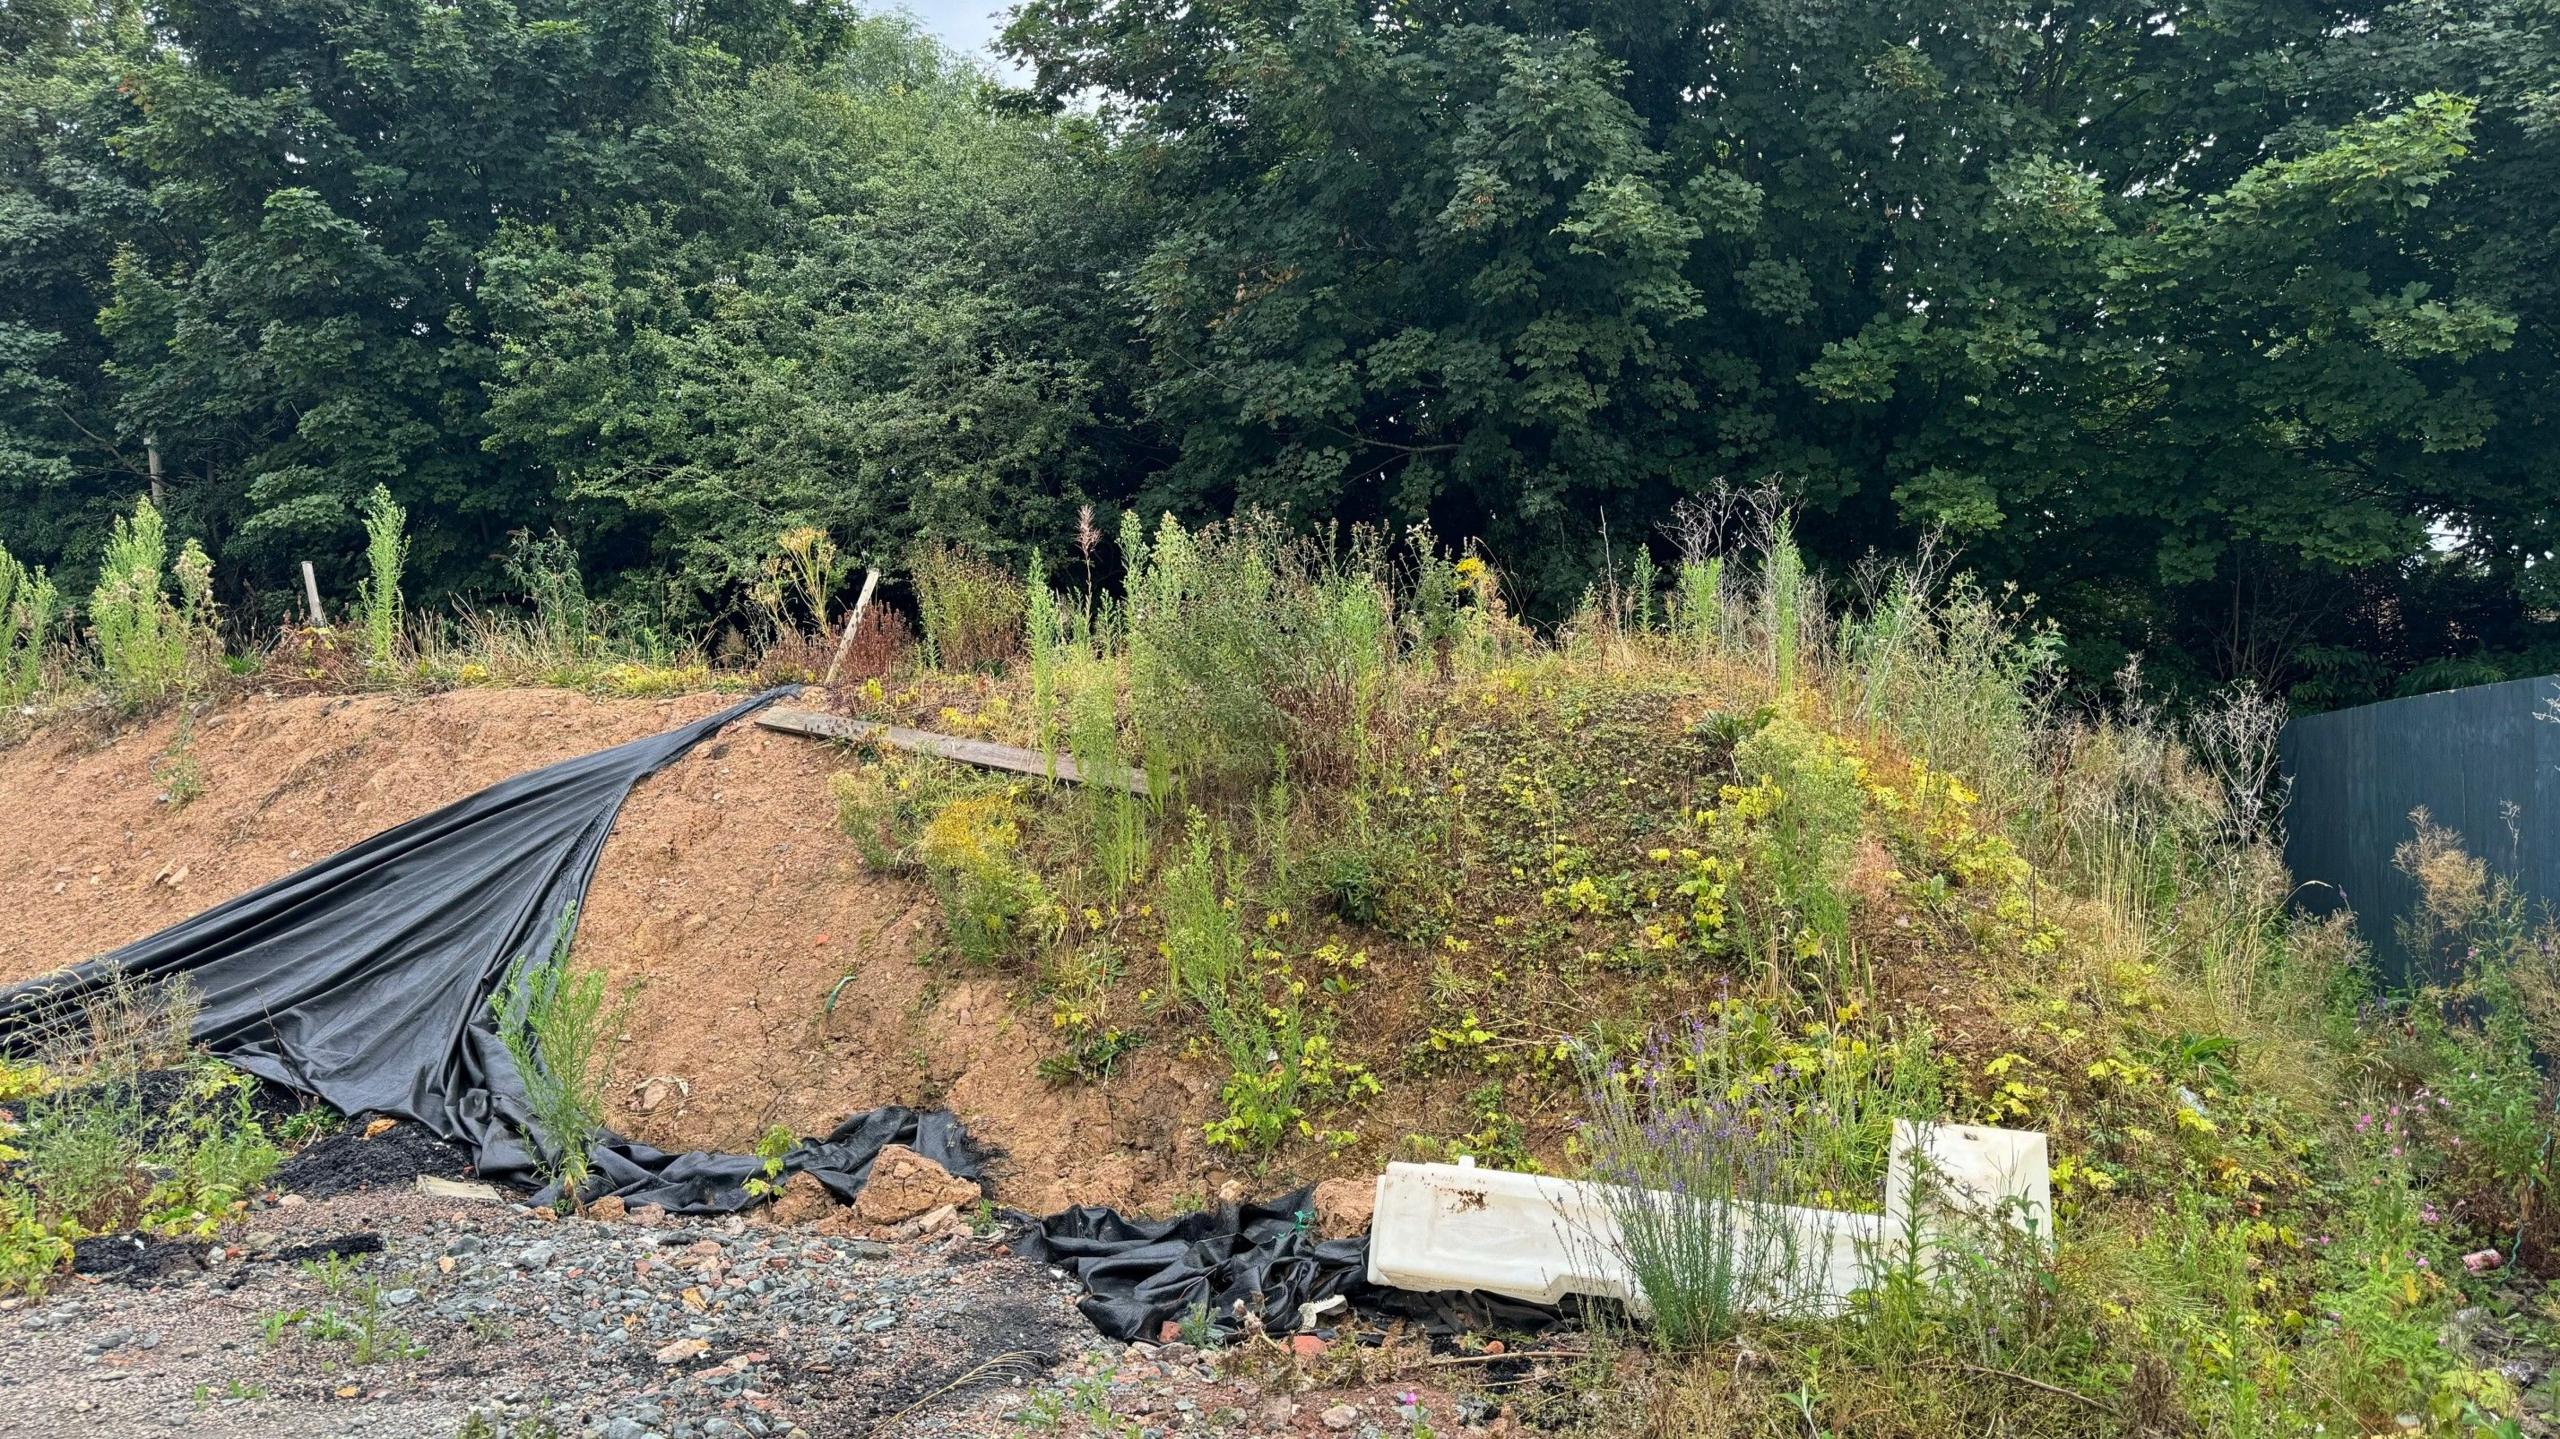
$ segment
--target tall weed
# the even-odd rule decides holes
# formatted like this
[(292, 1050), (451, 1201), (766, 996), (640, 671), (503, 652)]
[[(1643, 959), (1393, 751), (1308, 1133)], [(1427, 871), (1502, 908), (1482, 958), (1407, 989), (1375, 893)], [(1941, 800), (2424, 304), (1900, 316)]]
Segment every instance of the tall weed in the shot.
[(1292, 539), (1264, 517), (1250, 516), (1192, 532), (1167, 515), (1151, 540), (1134, 521), (1124, 521), (1122, 542), (1130, 565), (1125, 623), (1135, 717), (1149, 754), (1182, 779), (1228, 795), (1249, 793), (1267, 782), (1275, 756), (1284, 755), (1301, 776), (1321, 784), (1342, 785), (1357, 776), (1375, 744), (1393, 674), (1397, 615), (1382, 542), (1374, 533)]
[(551, 663), (575, 664), (588, 658), (596, 640), (595, 608), (586, 593), (576, 547), (555, 530), (539, 536), (526, 529), (510, 535), (510, 548), (502, 567), (532, 611), (523, 635), (534, 654)]
[(1243, 971), (1249, 948), (1241, 919), (1220, 889), (1220, 847), (1207, 816), (1194, 808), (1181, 847), (1162, 874), (1160, 907), (1164, 916), (1168, 991), (1210, 1008), (1221, 1002), (1234, 978)]
[[(89, 610), (101, 679), (110, 697), (124, 707), (135, 708), (166, 699), (211, 670), (219, 658), (210, 561), (194, 540), (186, 541), (173, 567), (169, 559), (165, 524), (159, 512), (145, 498), (130, 518), (118, 517), (105, 550)], [(168, 594), (173, 577), (180, 595), (174, 604)]]
[(543, 953), (519, 959), (491, 1002), (499, 1033), (526, 1094), (537, 1162), (568, 1203), (578, 1204), (591, 1167), (591, 1149), (604, 1124), (604, 1092), (609, 1075), (611, 1038), (624, 1025), (634, 996), (628, 991), (615, 996), (603, 972), (575, 967), (570, 957), (577, 911), (564, 910)]
[(1121, 739), (1117, 707), (1116, 680), (1110, 666), (1085, 661), (1072, 665), (1067, 735), (1069, 750), (1082, 778), (1076, 800), (1085, 813), (1092, 856), (1115, 899), (1125, 892), (1144, 868), (1150, 848), (1145, 801), (1128, 786), (1135, 773)]
[(363, 510), (368, 574), (359, 586), (358, 609), (366, 639), (369, 663), (378, 671), (388, 673), (396, 663), (404, 626), (401, 580), (409, 545), (404, 534), (406, 510), (395, 502), (386, 486), (377, 485), (368, 497)]
[(1068, 639), (1055, 593), (1049, 586), (1041, 553), (1035, 549), (1025, 574), (1025, 635), (1029, 660), (1034, 746), (1052, 754), (1058, 741), (1059, 690)]
[(1023, 641), (1026, 595), (1024, 584), (997, 566), (962, 547), (936, 542), (917, 546), (909, 558), (929, 663), (948, 671), (995, 670), (1019, 651)]
[(20, 704), (35, 696), (44, 683), (46, 650), (59, 609), (58, 591), (40, 566), (31, 571), (0, 546), (0, 705)]

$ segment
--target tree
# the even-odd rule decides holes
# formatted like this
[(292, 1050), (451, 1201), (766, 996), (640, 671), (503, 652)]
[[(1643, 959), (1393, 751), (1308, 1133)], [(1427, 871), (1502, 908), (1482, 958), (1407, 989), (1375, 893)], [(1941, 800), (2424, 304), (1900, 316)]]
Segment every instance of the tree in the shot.
[(707, 26), (664, 0), (563, 0), (523, 5), (376, 0), (190, 1), (158, 10), (155, 42), (126, 78), (134, 113), (115, 143), (148, 177), (153, 214), (181, 239), (164, 253), (120, 253), (102, 326), (112, 347), (119, 433), (148, 435), (204, 488), (189, 514), (222, 544), (229, 567), (282, 579), (293, 559), (322, 549), (352, 578), (359, 500), (379, 483), (421, 518), (415, 562), (428, 597), (486, 574), (505, 531), (555, 517), (552, 477), (531, 457), (488, 445), (485, 386), (497, 375), (480, 255), (506, 226), (589, 227), (670, 178), (652, 167), (653, 128), (674, 113), (680, 94), (737, 83), (740, 55), (788, 59), (824, 49), (843, 26), (831, 7), (754, 6)]
[(96, 321), (108, 288), (108, 259), (120, 245), (147, 244), (153, 228), (146, 195), (109, 144), (131, 108), (115, 91), (119, 62), (142, 44), (141, 23), (128, 8), (42, 0), (0, 9), (0, 546), (52, 569), (68, 591), (85, 590), (112, 520), (145, 482), (147, 467), (140, 439), (116, 434), (106, 344)]
[(541, 457), (565, 478), (570, 495), (620, 510), (643, 563), (688, 607), (733, 600), (782, 531), (807, 524), (836, 531), (872, 560), (892, 560), (918, 534), (1001, 550), (1062, 531), (1081, 500), (1125, 495), (1103, 457), (1122, 441), (1100, 436), (1120, 343), (1100, 281), (1121, 230), (1090, 125), (1002, 115), (984, 103), (985, 79), (897, 19), (868, 19), (848, 32), (845, 54), (824, 68), (769, 69), (741, 88), (689, 95), (669, 121), (671, 183), (582, 247), (551, 227), (513, 226), (489, 264), (504, 348), (492, 412), (492, 446)]
[[(1160, 223), (1133, 288), (1150, 351), (1142, 395), (1182, 445), (1167, 488), (1200, 510), (1243, 499), (1302, 513), (1436, 518), (1450, 532), (1490, 534), (1545, 608), (1568, 604), (1602, 558), (1601, 534), (1644, 535), (1673, 501), (1714, 478), (1781, 480), (1809, 507), (1805, 533), (1837, 563), (1944, 529), (1987, 580), (2022, 584), (2074, 635), (2076, 668), (2094, 682), (2135, 650), (2190, 685), (2236, 675), (2310, 684), (2318, 650), (2368, 644), (2375, 605), (2444, 533), (2551, 511), (2549, 473), (2476, 462), (2535, 431), (2537, 369), (2513, 364), (2550, 300), (2466, 253), (2439, 205), (2476, 183), (2474, 126), (2494, 123), (2508, 155), (2525, 126), (2483, 117), (2443, 38), (2466, 35), (2474, 71), (2492, 55), (2540, 54), (2523, 5), (2450, 26), (2445, 12), (2277, 2), (2194, 8), (1963, 3), (1921, 15), (1883, 3), (1282, 5), (1264, 0), (1050, 0), (1021, 7), (1007, 36), (1053, 103), (1099, 92)], [(2551, 230), (2535, 204), (2505, 234), (2513, 256), (2541, 255)], [(2541, 72), (2520, 59), (2505, 81), (2521, 114)], [(2530, 167), (2495, 188), (2550, 178)]]

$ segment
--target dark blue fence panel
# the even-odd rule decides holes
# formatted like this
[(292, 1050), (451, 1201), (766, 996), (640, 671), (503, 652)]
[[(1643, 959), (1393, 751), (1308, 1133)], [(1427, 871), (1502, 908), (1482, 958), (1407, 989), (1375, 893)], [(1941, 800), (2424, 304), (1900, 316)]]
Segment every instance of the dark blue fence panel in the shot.
[(2283, 732), (2280, 755), (2290, 784), (2286, 852), (2303, 908), (2324, 913), (2348, 905), (2390, 979), (2413, 979), (2394, 930), (2417, 902), (2415, 885), (2392, 864), (2393, 850), (2413, 833), (2409, 814), (2421, 806), (2496, 870), (2514, 877), (2533, 903), (2560, 902), (2560, 723), (2541, 717), (2560, 695), (2560, 678), (2544, 677), (2418, 696), (2295, 719)]

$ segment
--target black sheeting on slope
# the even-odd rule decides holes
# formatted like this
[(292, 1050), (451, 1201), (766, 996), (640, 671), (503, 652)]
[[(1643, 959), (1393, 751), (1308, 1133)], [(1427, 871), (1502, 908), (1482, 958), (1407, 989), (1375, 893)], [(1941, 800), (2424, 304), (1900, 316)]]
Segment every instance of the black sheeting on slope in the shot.
[[(786, 685), (679, 728), (510, 778), (106, 955), (0, 993), (0, 1049), (22, 1047), (78, 1017), (119, 976), (147, 987), (184, 977), (199, 1004), (194, 1039), (239, 1068), (322, 1098), (342, 1111), (407, 1117), (471, 1152), (482, 1175), (523, 1185), (535, 1176), (524, 1088), (494, 1024), (489, 999), (516, 962), (542, 957), (561, 917), (580, 906), (619, 809), (636, 783), (672, 763), (724, 726), (798, 690)], [(742, 1184), (762, 1171), (753, 1155), (669, 1154), (611, 1138), (596, 1157), (599, 1174), (587, 1197), (611, 1193), (681, 1212), (732, 1212), (753, 1203)], [(807, 1168), (841, 1198), (860, 1188), (881, 1145), (905, 1142), (967, 1178), (979, 1174), (981, 1157), (950, 1116), (887, 1108), (857, 1117), (786, 1157), (786, 1172)]]
[(1300, 1305), (1338, 1296), (1365, 1313), (1409, 1320), (1436, 1334), (1509, 1330), (1536, 1333), (1555, 1326), (1561, 1311), (1485, 1294), (1423, 1294), (1372, 1285), (1366, 1280), (1368, 1239), (1319, 1240), (1311, 1230), (1311, 1188), (1270, 1200), (1158, 1221), (1133, 1221), (1108, 1208), (1082, 1207), (1031, 1222), (1015, 1242), (1016, 1253), (1064, 1268), (1088, 1290), (1078, 1309), (1101, 1333), (1120, 1340), (1155, 1340), (1167, 1321), (1179, 1321), (1202, 1304), (1221, 1333), (1233, 1336), (1241, 1327), (1240, 1314), (1257, 1314), (1266, 1333), (1281, 1334), (1298, 1329)]

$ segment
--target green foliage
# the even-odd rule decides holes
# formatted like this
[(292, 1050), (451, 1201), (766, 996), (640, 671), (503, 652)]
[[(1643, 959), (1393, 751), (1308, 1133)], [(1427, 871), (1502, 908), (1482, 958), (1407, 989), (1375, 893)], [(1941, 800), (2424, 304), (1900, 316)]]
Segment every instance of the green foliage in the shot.
[(646, 562), (684, 594), (716, 601), (741, 579), (776, 524), (817, 524), (894, 556), (919, 539), (968, 544), (1012, 567), (1028, 538), (1058, 533), (1083, 490), (1132, 485), (1140, 469), (1114, 461), (1134, 437), (1096, 432), (1107, 415), (1124, 422), (1125, 312), (1105, 288), (1136, 213), (1117, 203), (1109, 152), (1090, 122), (987, 103), (982, 75), (897, 16), (846, 18), (838, 52), (746, 75), (739, 85), (690, 84), (671, 125), (644, 148), (660, 204), (593, 208), (579, 225), (528, 224), (505, 232), (486, 257), (501, 333), (488, 419), (502, 440), (555, 468), (571, 496), (645, 517)]
[(1121, 739), (1117, 710), (1117, 677), (1107, 665), (1089, 662), (1073, 665), (1067, 743), (1083, 781), (1076, 800), (1086, 814), (1092, 856), (1115, 899), (1128, 889), (1146, 865), (1151, 846), (1144, 800), (1127, 786), (1135, 774)]
[(1794, 538), (1792, 518), (1782, 514), (1772, 520), (1764, 550), (1761, 583), (1761, 620), (1768, 649), (1769, 666), (1781, 695), (1796, 687), (1807, 614), (1818, 612), (1818, 606), (1808, 605), (1808, 576)]
[(574, 662), (591, 654), (597, 638), (597, 612), (586, 592), (576, 547), (556, 531), (537, 536), (527, 529), (512, 533), (504, 566), (507, 577), (532, 606), (525, 633), (535, 653)]
[(61, 1222), (48, 1222), (37, 1217), (34, 1196), (15, 1185), (0, 1186), (0, 1291), (38, 1294), (71, 1263), (77, 1226)]
[(1219, 1092), (1223, 1113), (1203, 1127), (1208, 1144), (1248, 1153), (1268, 1152), (1292, 1133), (1318, 1138), (1307, 1118), (1308, 1106), (1320, 1092), (1355, 1101), (1379, 1093), (1379, 1081), (1362, 1066), (1342, 1060), (1322, 1018), (1308, 1007), (1303, 986), (1286, 965), (1275, 964), (1259, 972), (1234, 975), (1224, 989), (1201, 992), (1203, 1018), (1230, 1071)]
[[(100, 564), (100, 577), (88, 607), (101, 678), (109, 694), (122, 706), (139, 708), (176, 694), (218, 655), (210, 562), (194, 540), (187, 540), (173, 568), (168, 557), (165, 524), (158, 510), (145, 498), (129, 519), (118, 517)], [(173, 569), (180, 597), (174, 604), (168, 595)]]
[[(1782, 715), (1735, 745), (1734, 766), (1748, 786), (1729, 807), (1744, 851), (1743, 872), (1765, 871), (1770, 911), (1752, 918), (1756, 940), (1770, 946), (1769, 959), (1797, 961), (1844, 952), (1850, 911), (1843, 887), (1852, 850), (1863, 828), (1865, 800), (1854, 759), (1834, 739)], [(1747, 916), (1752, 908), (1747, 902), (1736, 909)]]
[(1926, 557), (1869, 575), (1878, 591), (1867, 610), (1842, 624), (1843, 674), (1855, 679), (1847, 704), (1866, 722), (1888, 726), (1930, 766), (1964, 775), (2005, 814), (2024, 804), (2031, 789), (2043, 782), (2035, 752), (2042, 687), (2060, 661), (2060, 642), (2048, 625), (2019, 634), (1994, 598), (1981, 592), (1969, 577), (1937, 579)]
[(1149, 540), (1134, 517), (1124, 517), (1121, 542), (1126, 564), (1127, 644), (1133, 717), (1145, 737), (1151, 784), (1160, 770), (1223, 794), (1245, 793), (1268, 782), (1280, 755), (1302, 776), (1331, 782), (1354, 774), (1371, 758), (1395, 656), (1397, 616), (1382, 539), (1369, 531), (1341, 537), (1290, 537), (1266, 516), (1252, 515), (1191, 531), (1167, 513)]
[(267, 1344), (276, 1346), (288, 1332), (297, 1334), (308, 1342), (343, 1346), (346, 1361), (358, 1366), (423, 1356), (426, 1348), (391, 1318), (379, 1282), (357, 1273), (355, 1259), (337, 1256), (319, 1260), (306, 1260), (301, 1267), (304, 1280), (320, 1290), (320, 1303), (268, 1313), (261, 1322)]
[(918, 539), (973, 544), (1008, 567), (1092, 500), (1197, 516), (1257, 505), (1302, 528), (1333, 519), (1477, 532), (1512, 559), (1515, 597), (1544, 619), (1617, 582), (1604, 534), (1644, 534), (1721, 478), (1788, 481), (1809, 553), (1840, 561), (1936, 527), (1960, 539), (1987, 587), (2028, 587), (2076, 638), (2069, 673), (2095, 688), (2137, 647), (2179, 695), (2237, 678), (2324, 705), (2467, 675), (2546, 672), (2555, 642), (2538, 528), (2555, 500), (2535, 422), (2555, 375), (2549, 50), (2524, 0), (2478, 0), (2453, 24), (2417, 0), (2318, 14), (2271, 8), (2160, 33), (2099, 19), (2060, 71), (2020, 61), (2016, 26), (1985, 10), (1849, 4), (1808, 47), (1795, 14), (1765, 9), (1700, 27), (1658, 2), (1491, 12), (1438, 0), (1392, 16), (1348, 4), (1032, 8), (1010, 30), (1038, 88), (1008, 95), (898, 18), (769, 6), (667, 29), (589, 5), (442, 17), (361, 1), (280, 9), (249, 34), (217, 12), (18, 7), (0, 51), (0, 351), (0, 543), (80, 594), (112, 514), (160, 461), (167, 508), (273, 622), (289, 613), (295, 559), (353, 581), (355, 521), (378, 485), (420, 520), (407, 588), (435, 600), (487, 586), (510, 531), (556, 523), (595, 557), (597, 592), (699, 622), (735, 614), (774, 532), (814, 524), (896, 555)]
[(31, 571), (0, 546), (0, 705), (22, 704), (34, 696), (44, 682), (46, 652), (60, 604), (56, 588), (40, 567)]
[(973, 963), (992, 964), (1012, 956), (1061, 927), (1059, 908), (1037, 871), (1023, 858), (1021, 818), (1014, 795), (1006, 791), (965, 792), (941, 805), (923, 825), (913, 846), (944, 909), (947, 933), (960, 956)]
[(2494, 873), (2422, 809), (2413, 815), (2414, 834), (2395, 851), (2395, 863), (2414, 883), (2421, 903), (2402, 925), (2402, 942), (2424, 967), (2444, 977), (2406, 996), (2408, 1051), (2401, 1056), (2417, 1085), (2405, 1102), (2368, 1107), (2358, 1120), (2359, 1129), (2379, 1128), (2395, 1147), (2420, 1151), (2457, 1202), (2470, 1242), (2514, 1253), (2528, 1241), (2538, 1216), (2543, 1236), (2555, 1233), (2548, 1214), (2560, 1192), (2560, 1160), (2553, 1137), (2560, 1132), (2560, 1078), (2546, 1073), (2546, 1059), (2560, 1038), (2560, 927), (2548, 913), (2534, 914), (2511, 877)]
[(182, 717), (164, 752), (151, 762), (151, 775), (161, 786), (161, 800), (175, 809), (181, 809), (203, 794), (205, 785), (202, 769), (192, 750), (192, 716)]
[(1205, 814), (1195, 809), (1190, 814), (1185, 839), (1161, 875), (1159, 907), (1164, 914), (1168, 993), (1208, 1006), (1217, 1003), (1244, 968), (1249, 948), (1241, 920), (1230, 898), (1220, 893), (1219, 839)]
[(1676, 571), (1670, 617), (1675, 630), (1702, 655), (1712, 653), (1720, 642), (1724, 616), (1722, 589), (1723, 556), (1709, 556), (1699, 560), (1683, 559)]
[(1049, 586), (1041, 553), (1035, 548), (1026, 573), (1024, 618), (1027, 650), (1029, 658), (1035, 747), (1051, 753), (1056, 748), (1059, 691), (1066, 639), (1055, 592)]
[(949, 671), (993, 670), (1022, 649), (1027, 602), (1026, 587), (980, 556), (958, 546), (936, 543), (919, 546), (909, 557), (929, 663)]
[(252, 1195), (281, 1162), (283, 1153), (255, 1115), (251, 1101), (257, 1082), (246, 1073), (210, 1061), (198, 1064), (184, 1101), (166, 1118), (154, 1157), (159, 1175), (142, 1202), (147, 1226), (164, 1233), (206, 1238)]
[(174, 1095), (146, 1104), (138, 1073), (100, 1051), (74, 1078), (48, 1087), (28, 1101), (23, 1126), (0, 1125), (0, 1158), (11, 1161), (0, 1199), (22, 1211), (17, 1243), (43, 1251), (46, 1233), (70, 1237), (129, 1228), (188, 1238), (204, 1238), (237, 1213), (281, 1160), (283, 1153), (251, 1107), (257, 1080), (210, 1059), (189, 1059), (176, 1071), (184, 1085)]
[(806, 627), (822, 636), (827, 630), (827, 598), (852, 567), (829, 534), (815, 525), (797, 525), (777, 536), (758, 567), (762, 572), (747, 594), (765, 614), (765, 623), (778, 635)]
[(536, 1161), (570, 1204), (579, 1203), (589, 1170), (591, 1146), (603, 1126), (611, 1040), (624, 1024), (633, 996), (614, 996), (603, 972), (575, 967), (570, 958), (577, 913), (573, 908), (562, 912), (542, 953), (519, 957), (490, 1001), (499, 1033), (524, 1090)]
[(403, 628), (401, 578), (409, 547), (405, 536), (406, 510), (394, 501), (388, 488), (377, 484), (364, 503), (362, 517), (366, 538), (367, 577), (358, 588), (357, 608), (371, 663), (378, 671), (388, 671), (395, 665)]
[(1822, 1026), (1792, 1027), (1765, 1010), (1727, 1001), (1622, 1063), (1588, 1047), (1578, 1053), (1590, 1121), (1581, 1135), (1617, 1234), (1610, 1257), (1635, 1277), (1661, 1345), (1686, 1351), (1732, 1335), (1747, 1312), (1798, 1312), (1821, 1288), (1831, 1256), (1802, 1250), (1784, 1208), (1860, 1208), (1853, 1196), (1878, 1191), (1894, 1119), (1928, 1113), (1937, 1099), (1924, 1044), (1872, 1044)]
[(30, 1107), (23, 1131), (14, 1144), (23, 1154), (10, 1178), (36, 1197), (42, 1213), (96, 1232), (122, 1227), (137, 1217), (144, 1184), (138, 1170), (149, 1152), (145, 1116), (137, 1088), (128, 1081), (112, 1079), (60, 1091)]
[(742, 1187), (750, 1197), (765, 1199), (779, 1197), (785, 1188), (782, 1179), (785, 1159), (799, 1141), (788, 1126), (774, 1123), (760, 1135), (752, 1153), (761, 1161), (759, 1173), (745, 1180)]

